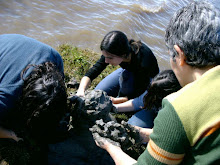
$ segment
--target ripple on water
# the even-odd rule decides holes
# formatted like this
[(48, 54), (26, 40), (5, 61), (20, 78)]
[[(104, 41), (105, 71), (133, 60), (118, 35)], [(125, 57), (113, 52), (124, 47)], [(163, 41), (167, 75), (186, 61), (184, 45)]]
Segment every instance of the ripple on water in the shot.
[[(57, 0), (49, 0), (45, 1), (41, 0), (15, 0), (2, 1), (0, 0), (0, 21), (1, 19), (0, 33), (20, 33), (39, 40), (55, 47), (60, 44), (65, 43), (69, 43), (82, 48), (88, 48), (99, 53), (99, 46), (102, 39), (106, 33), (112, 30), (120, 30), (126, 33), (128, 37), (145, 42), (152, 50), (161, 64), (159, 65), (166, 67), (169, 65), (169, 57), (164, 40), (164, 31), (171, 17), (176, 10), (192, 1), (190, 0), (181, 0), (177, 1), (171, 0), (113, 0), (109, 1), (103, 0), (89, 0), (73, 1), (65, 0), (61, 1)], [(218, 0), (209, 0), (219, 6)]]

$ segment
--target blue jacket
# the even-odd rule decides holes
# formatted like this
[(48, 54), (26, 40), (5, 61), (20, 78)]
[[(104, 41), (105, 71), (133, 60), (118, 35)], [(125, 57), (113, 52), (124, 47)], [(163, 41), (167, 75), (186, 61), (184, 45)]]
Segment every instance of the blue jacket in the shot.
[[(35, 64), (37, 65), (49, 61), (53, 62), (57, 67), (59, 71), (63, 72), (63, 62), (61, 57), (58, 52), (51, 47), (36, 40), (22, 35), (16, 34), (4, 34), (0, 36), (0, 124), (6, 118), (9, 110), (13, 110), (15, 107), (15, 103), (21, 94), (23, 84), (23, 80), (21, 78), (21, 72), (27, 65), (31, 64)], [(29, 75), (32, 69), (29, 69), (24, 76), (25, 77)]]

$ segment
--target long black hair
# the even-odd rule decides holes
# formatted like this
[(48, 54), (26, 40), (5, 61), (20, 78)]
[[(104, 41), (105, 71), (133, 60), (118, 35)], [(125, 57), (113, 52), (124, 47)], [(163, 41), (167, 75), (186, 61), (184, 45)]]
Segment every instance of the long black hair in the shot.
[(66, 110), (67, 104), (67, 98), (66, 89), (62, 74), (59, 72), (54, 64), (50, 62), (48, 62), (38, 65), (30, 65), (25, 68), (22, 73), (22, 77), (25, 72), (31, 67), (35, 67), (31, 73), (28, 77), (24, 79), (24, 84), (21, 98), (20, 99), (20, 113), (22, 113), (24, 118), (24, 123), (31, 134), (37, 138), (46, 138), (47, 135), (50, 135), (50, 132), (54, 130), (57, 126), (59, 122), (64, 114)]
[(152, 79), (152, 82), (148, 90), (148, 92), (144, 97), (143, 102), (144, 100), (144, 108), (150, 109), (154, 109), (154, 108), (158, 109), (160, 108), (162, 103), (162, 99), (168, 95), (181, 89), (181, 87), (173, 71), (171, 70), (165, 70), (163, 71), (162, 71), (158, 74)]
[(101, 43), (100, 48), (103, 52), (103, 50), (115, 55), (119, 56), (120, 57), (126, 58), (128, 57), (130, 53), (136, 54), (138, 53), (140, 48), (142, 45), (143, 44), (139, 41), (136, 41), (132, 39), (128, 39), (126, 35), (123, 32), (119, 31), (110, 31), (110, 32), (106, 34)]

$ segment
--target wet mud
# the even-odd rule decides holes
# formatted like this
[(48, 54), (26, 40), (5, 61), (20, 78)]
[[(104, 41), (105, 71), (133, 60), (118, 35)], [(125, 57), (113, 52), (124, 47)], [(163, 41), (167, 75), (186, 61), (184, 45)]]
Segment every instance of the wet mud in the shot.
[(86, 93), (85, 97), (81, 97), (73, 96), (69, 98), (70, 102), (71, 110), (69, 115), (70, 119), (68, 126), (68, 131), (69, 135), (66, 139), (62, 141), (57, 143), (49, 144), (49, 148), (48, 161), (50, 165), (68, 165), (72, 164), (77, 165), (113, 165), (114, 162), (108, 153), (104, 150), (96, 146), (95, 142), (93, 138), (92, 134), (89, 129), (97, 122), (95, 121), (101, 119), (106, 122), (115, 120), (110, 114), (112, 107), (112, 103), (110, 99), (105, 92), (98, 90), (97, 91), (93, 90)]

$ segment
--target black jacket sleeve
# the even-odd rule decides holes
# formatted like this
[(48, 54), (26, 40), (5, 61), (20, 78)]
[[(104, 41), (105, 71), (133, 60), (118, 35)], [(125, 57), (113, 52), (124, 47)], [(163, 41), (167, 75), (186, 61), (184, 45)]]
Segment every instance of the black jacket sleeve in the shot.
[(105, 62), (105, 57), (102, 55), (98, 61), (91, 67), (85, 75), (85, 76), (89, 77), (92, 82), (104, 69), (105, 69), (108, 64), (106, 63)]

